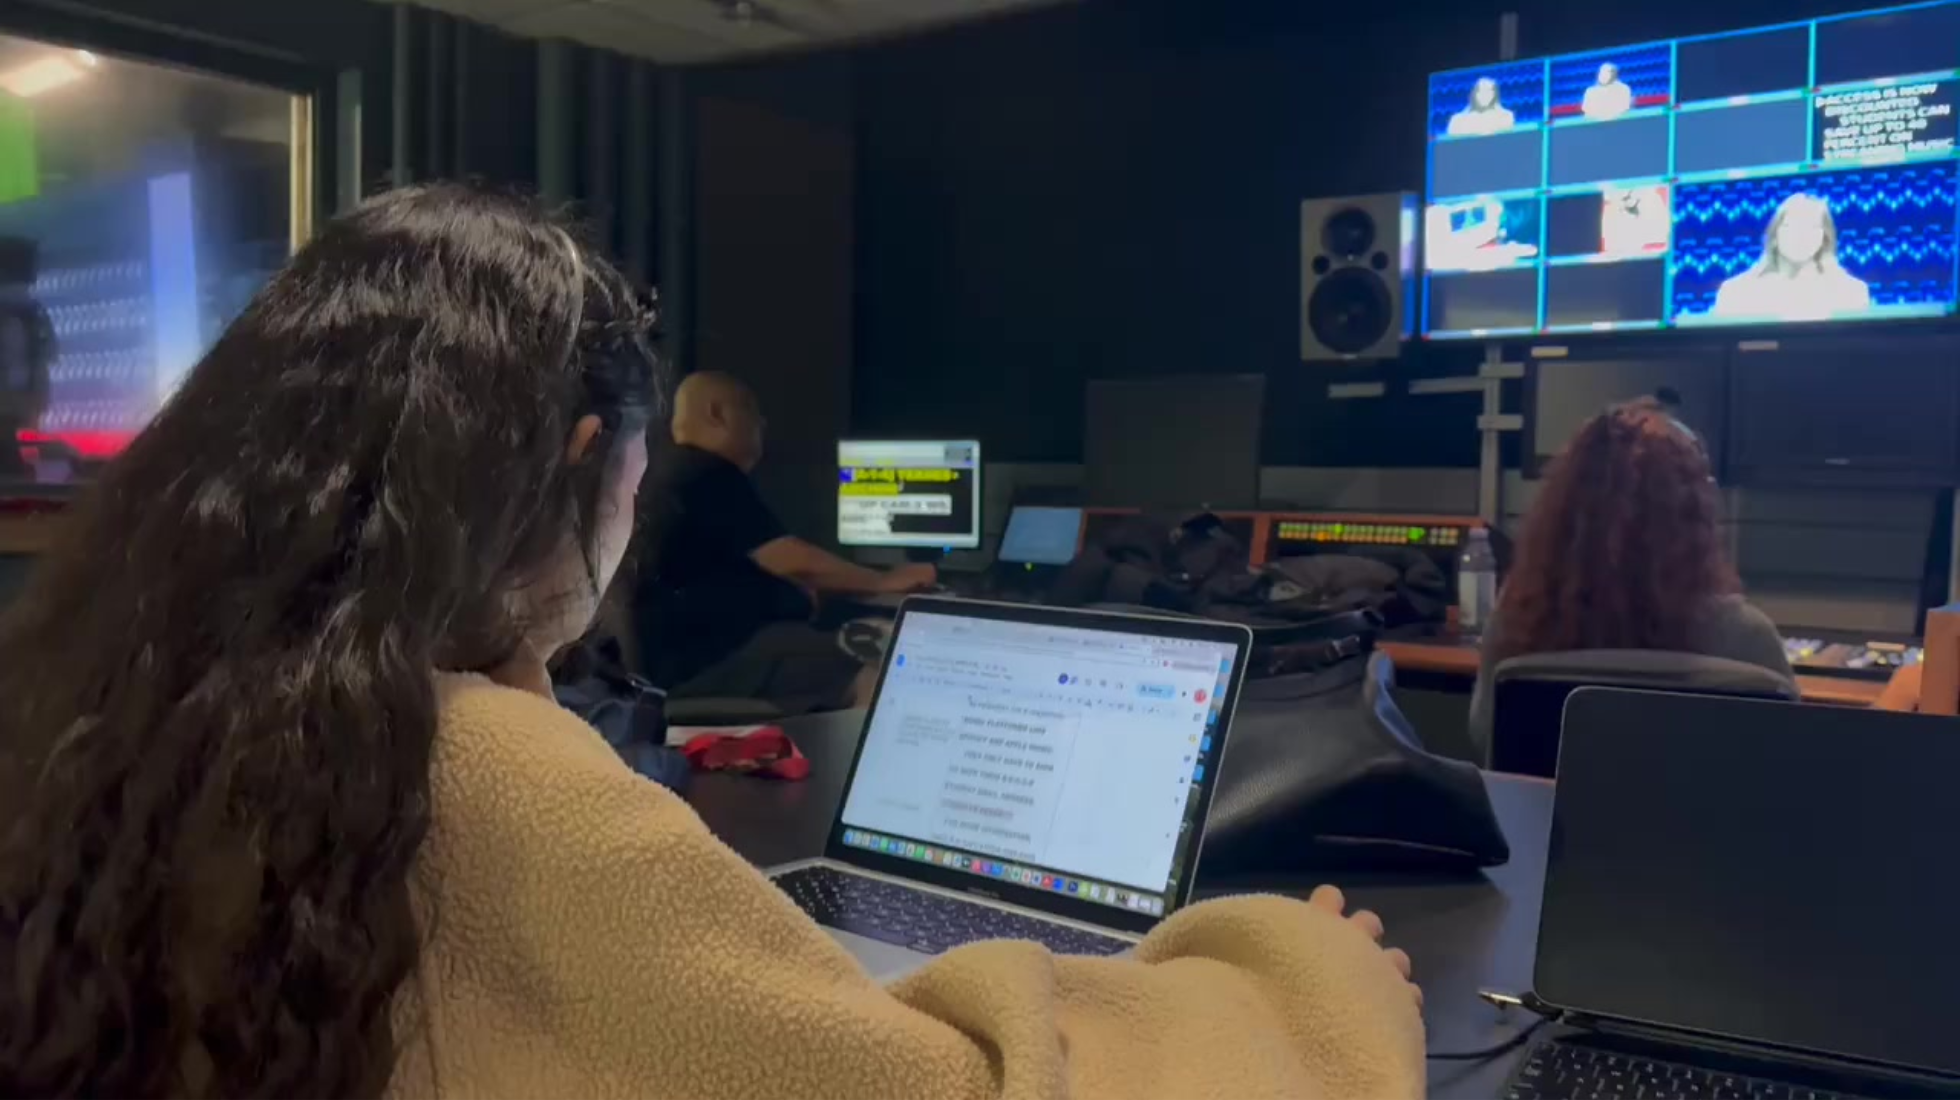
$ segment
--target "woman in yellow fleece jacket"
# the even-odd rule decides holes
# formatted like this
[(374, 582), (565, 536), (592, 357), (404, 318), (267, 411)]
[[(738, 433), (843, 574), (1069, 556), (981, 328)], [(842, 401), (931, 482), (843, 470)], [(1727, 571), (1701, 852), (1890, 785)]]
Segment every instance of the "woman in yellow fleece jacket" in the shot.
[(540, 212), (512, 198), (441, 185), (396, 191), (333, 223), (274, 278), (72, 517), (0, 635), (0, 1095), (52, 1096), (977, 1097), (1396, 1097), (1422, 1092), (1422, 1032), (1406, 956), (1380, 948), (1381, 924), (1324, 890), (1310, 903), (1258, 897), (1203, 904), (1168, 919), (1127, 959), (1058, 958), (1034, 944), (998, 942), (957, 949), (890, 988), (881, 987), (678, 801), (627, 771), (596, 733), (549, 701), (544, 658), (584, 630), (628, 543), (657, 378), (644, 338), (650, 317), (615, 271)]

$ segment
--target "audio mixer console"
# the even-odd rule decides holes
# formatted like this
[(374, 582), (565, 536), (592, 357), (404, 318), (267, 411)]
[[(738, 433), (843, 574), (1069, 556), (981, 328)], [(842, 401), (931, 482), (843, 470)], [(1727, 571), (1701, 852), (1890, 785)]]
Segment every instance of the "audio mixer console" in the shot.
[(1887, 680), (1896, 669), (1922, 660), (1922, 648), (1915, 642), (1889, 642), (1885, 641), (1841, 642), (1812, 637), (1791, 637), (1784, 639), (1786, 654), (1797, 673), (1877, 680)]

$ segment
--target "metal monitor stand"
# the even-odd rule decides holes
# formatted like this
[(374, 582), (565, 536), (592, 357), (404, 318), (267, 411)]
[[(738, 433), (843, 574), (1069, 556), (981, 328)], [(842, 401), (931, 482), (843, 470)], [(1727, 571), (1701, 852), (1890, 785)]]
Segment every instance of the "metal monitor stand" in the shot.
[(1504, 361), (1502, 345), (1494, 342), (1486, 345), (1485, 356), (1477, 375), (1483, 397), (1483, 407), (1477, 423), (1481, 438), (1479, 470), (1478, 515), (1488, 527), (1496, 528), (1502, 520), (1503, 471), (1501, 457), (1501, 438), (1504, 433), (1522, 431), (1524, 419), (1519, 414), (1503, 412), (1503, 381), (1524, 377), (1524, 364)]

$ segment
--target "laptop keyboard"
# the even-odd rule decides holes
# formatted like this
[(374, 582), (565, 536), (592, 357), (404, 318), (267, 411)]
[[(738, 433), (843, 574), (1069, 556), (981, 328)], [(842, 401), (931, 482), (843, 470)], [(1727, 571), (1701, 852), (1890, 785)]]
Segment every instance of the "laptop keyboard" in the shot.
[(1535, 1045), (1503, 1094), (1504, 1100), (1849, 1100), (1843, 1094), (1820, 1091), (1756, 1077), (1710, 1071), (1683, 1064), (1602, 1051), (1583, 1046), (1553, 1041)]
[(824, 926), (935, 955), (968, 943), (999, 938), (1038, 942), (1058, 954), (1113, 955), (1132, 948), (1133, 943), (987, 906), (818, 866), (788, 872), (773, 881), (809, 915)]

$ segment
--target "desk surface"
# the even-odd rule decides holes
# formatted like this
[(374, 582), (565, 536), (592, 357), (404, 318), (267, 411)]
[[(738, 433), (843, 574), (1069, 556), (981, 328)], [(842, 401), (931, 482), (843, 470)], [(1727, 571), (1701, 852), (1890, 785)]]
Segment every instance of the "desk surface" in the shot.
[[(1381, 642), (1378, 647), (1389, 655), (1399, 669), (1460, 676), (1474, 679), (1478, 671), (1478, 650), (1473, 640), (1439, 637), (1417, 641)], [(1796, 678), (1804, 702), (1849, 706), (1869, 706), (1878, 698), (1885, 686), (1883, 682), (1842, 677), (1799, 674)]]
[(53, 542), (56, 520), (48, 514), (30, 513), (0, 512), (0, 554), (13, 555), (35, 555), (45, 552)]
[[(1509, 865), (1470, 876), (1357, 875), (1346, 874), (1262, 883), (1199, 884), (1203, 895), (1258, 888), (1304, 896), (1319, 881), (1332, 881), (1346, 889), (1354, 903), (1382, 914), (1391, 944), (1408, 950), (1425, 993), (1429, 1048), (1433, 1050), (1475, 1050), (1503, 1040), (1526, 1020), (1498, 1013), (1475, 997), (1480, 988), (1518, 992), (1529, 987), (1551, 814), (1552, 785), (1538, 780), (1491, 776), (1491, 799), (1513, 850)], [(809, 780), (790, 784), (749, 777), (698, 775), (688, 799), (712, 831), (754, 864), (767, 866), (820, 854), (862, 726), (861, 711), (789, 720), (781, 724), (813, 764)], [(1518, 1054), (1480, 1064), (1430, 1063), (1431, 1097), (1490, 1097), (1498, 1094)]]

